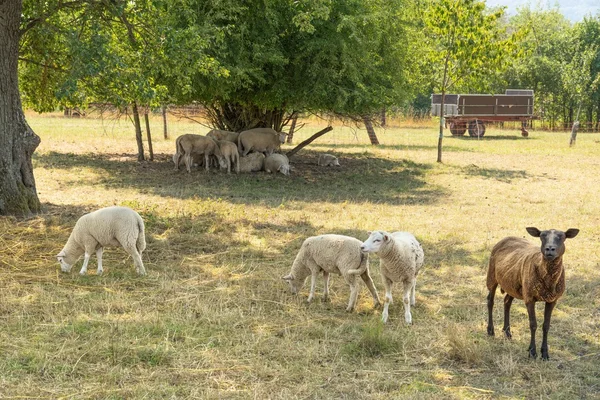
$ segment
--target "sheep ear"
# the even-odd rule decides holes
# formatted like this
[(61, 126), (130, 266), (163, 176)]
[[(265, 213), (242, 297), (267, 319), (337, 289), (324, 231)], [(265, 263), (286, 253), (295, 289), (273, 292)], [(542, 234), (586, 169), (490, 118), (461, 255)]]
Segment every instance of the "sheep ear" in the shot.
[(569, 228), (565, 233), (566, 238), (572, 238), (576, 237), (579, 232), (579, 229), (573, 228)]
[(538, 228), (532, 227), (527, 227), (526, 229), (529, 234), (534, 237), (540, 237), (541, 233), (541, 232)]
[(369, 237), (372, 233), (372, 231), (367, 231), (367, 235), (368, 233)]
[(389, 235), (385, 234), (383, 236), (384, 241), (387, 241), (385, 242), (389, 241), (390, 238)]
[(282, 277), (281, 279), (287, 281), (292, 281), (294, 278), (292, 274), (288, 274), (288, 275)]
[(57, 257), (63, 257), (65, 256), (65, 252), (61, 250), (56, 256)]

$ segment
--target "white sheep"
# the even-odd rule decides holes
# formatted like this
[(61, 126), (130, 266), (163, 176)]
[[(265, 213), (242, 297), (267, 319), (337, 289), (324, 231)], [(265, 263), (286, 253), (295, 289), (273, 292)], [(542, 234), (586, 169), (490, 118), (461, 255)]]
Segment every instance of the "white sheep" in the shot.
[(146, 273), (141, 256), (146, 247), (144, 222), (138, 213), (127, 207), (112, 206), (100, 209), (96, 211), (86, 214), (79, 218), (74, 227), (65, 246), (57, 255), (58, 260), (63, 272), (70, 272), (72, 267), (83, 254), (84, 260), (80, 275), (87, 274), (87, 267), (91, 254), (95, 251), (97, 256), (98, 266), (97, 272), (100, 276), (103, 272), (102, 261), (103, 248), (107, 246), (121, 246), (132, 256), (137, 273), (144, 276)]
[(176, 153), (173, 159), (175, 166), (175, 170), (179, 170), (179, 157), (183, 157), (186, 165), (187, 172), (191, 173), (191, 166), (195, 155), (204, 154), (204, 165), (207, 172), (209, 170), (210, 162), (209, 158), (212, 154), (216, 156), (221, 167), (225, 168), (226, 164), (219, 147), (214, 139), (200, 135), (190, 134), (186, 134), (179, 136), (176, 140)]
[(382, 321), (386, 324), (388, 317), (388, 312), (389, 304), (393, 302), (392, 295), (392, 287), (394, 282), (401, 282), (403, 286), (403, 299), (405, 311), (405, 320), (408, 324), (412, 324), (412, 316), (410, 310), (410, 306), (415, 304), (415, 291), (417, 275), (424, 262), (424, 253), (420, 244), (414, 236), (408, 232), (395, 232), (391, 234), (384, 231), (375, 231), (369, 233), (369, 238), (361, 245), (361, 250), (365, 252), (373, 252), (378, 253), (380, 260), (380, 269), (386, 291), (385, 296), (384, 309), (382, 315)]
[(330, 154), (321, 154), (320, 156), (319, 154), (318, 163), (317, 161), (318, 166), (340, 166), (339, 162), (337, 157)]
[(255, 172), (260, 171), (263, 169), (265, 157), (263, 153), (251, 153), (244, 157), (240, 157), (238, 161), (240, 170), (240, 172)]
[(280, 172), (285, 175), (290, 175), (290, 170), (289, 159), (284, 154), (275, 153), (266, 157), (264, 164), (264, 168), (266, 172), (271, 173)]
[(227, 166), (228, 175), (231, 171), (231, 165), (233, 164), (235, 167), (236, 173), (240, 173), (240, 168), (239, 153), (236, 144), (230, 141), (224, 140), (217, 140), (217, 143)]
[(256, 128), (247, 130), (240, 133), (238, 139), (238, 150), (241, 156), (245, 156), (252, 150), (256, 152), (261, 152), (268, 156), (274, 152), (280, 150), (280, 145), (285, 142), (286, 134), (277, 132), (270, 128)]
[(226, 141), (232, 142), (237, 144), (237, 140), (239, 135), (239, 132), (235, 132), (223, 130), (213, 129), (207, 133), (206, 136), (212, 138), (217, 141), (225, 140)]
[(287, 281), (293, 294), (297, 294), (304, 284), (307, 277), (311, 275), (311, 285), (308, 303), (314, 298), (317, 274), (322, 271), (324, 279), (324, 285), (323, 300), (326, 301), (328, 297), (328, 287), (330, 273), (341, 274), (350, 287), (350, 297), (346, 311), (352, 311), (355, 306), (359, 290), (359, 286), (356, 278), (359, 274), (373, 296), (375, 308), (379, 305), (380, 301), (369, 272), (368, 254), (364, 254), (361, 250), (361, 241), (351, 237), (333, 234), (327, 234), (307, 238), (303, 243), (296, 257), (289, 274), (281, 278)]

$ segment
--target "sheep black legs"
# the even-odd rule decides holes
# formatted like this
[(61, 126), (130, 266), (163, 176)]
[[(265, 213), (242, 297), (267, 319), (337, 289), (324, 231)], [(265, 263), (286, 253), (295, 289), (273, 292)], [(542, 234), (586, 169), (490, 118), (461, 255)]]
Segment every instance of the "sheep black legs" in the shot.
[(550, 326), (551, 315), (554, 308), (557, 302), (547, 302), (545, 305), (544, 317), (543, 328), (543, 337), (541, 349), (542, 357), (543, 360), (549, 360), (548, 348), (547, 341), (547, 337)]
[(535, 312), (535, 302), (531, 302), (526, 304), (527, 309), (529, 318), (531, 338), (529, 347), (528, 352), (529, 350), (529, 357), (536, 359), (537, 355), (535, 341), (535, 335), (537, 328), (537, 324)]
[(504, 299), (504, 322), (503, 331), (508, 339), (512, 339), (512, 335), (510, 329), (510, 310), (514, 297), (511, 296), (507, 294), (506, 295)]
[(496, 291), (497, 285), (494, 285), (490, 290), (488, 296), (487, 295), (488, 315), (488, 323), (487, 332), (489, 336), (494, 336), (495, 334), (492, 314), (493, 310), (495, 293)]

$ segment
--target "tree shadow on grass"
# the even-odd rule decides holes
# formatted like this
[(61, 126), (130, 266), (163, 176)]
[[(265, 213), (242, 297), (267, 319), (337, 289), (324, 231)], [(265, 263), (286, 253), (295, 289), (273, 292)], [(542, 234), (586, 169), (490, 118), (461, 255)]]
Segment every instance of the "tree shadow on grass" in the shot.
[[(434, 204), (449, 194), (445, 188), (426, 184), (425, 176), (431, 165), (404, 160), (397, 161), (358, 154), (344, 156), (344, 166), (337, 168), (317, 167), (312, 154), (299, 154), (291, 160), (295, 170), (289, 177), (278, 174), (268, 174), (264, 172), (237, 175), (214, 171), (194, 170), (189, 174), (182, 170), (174, 171), (170, 155), (156, 154), (156, 161), (137, 163), (132, 155), (116, 154), (77, 154), (50, 152), (34, 155), (35, 168), (57, 169), (76, 172), (65, 179), (72, 185), (100, 185), (106, 188), (116, 188), (129, 187), (161, 196), (186, 199), (191, 198), (222, 198), (234, 203), (249, 203), (276, 206), (284, 201), (329, 202), (370, 202), (394, 204)], [(93, 176), (80, 176), (77, 170), (83, 167), (93, 170)]]
[[(406, 151), (417, 151), (430, 150), (433, 154), (432, 158), (434, 159), (437, 151), (437, 145), (415, 145), (411, 144), (403, 145), (390, 145), (382, 144), (374, 146), (369, 144), (356, 143), (356, 144), (347, 143), (341, 144), (336, 144), (312, 143), (310, 148), (324, 148), (333, 150), (338, 149), (342, 149), (361, 148), (365, 150), (378, 149)], [(449, 152), (473, 152), (476, 150), (454, 146), (443, 146), (443, 150)]]
[(493, 168), (483, 168), (473, 164), (465, 167), (460, 167), (460, 172), (465, 175), (470, 176), (476, 176), (488, 179), (494, 179), (502, 182), (509, 183), (519, 179), (526, 179), (532, 177), (524, 170), (508, 170)]

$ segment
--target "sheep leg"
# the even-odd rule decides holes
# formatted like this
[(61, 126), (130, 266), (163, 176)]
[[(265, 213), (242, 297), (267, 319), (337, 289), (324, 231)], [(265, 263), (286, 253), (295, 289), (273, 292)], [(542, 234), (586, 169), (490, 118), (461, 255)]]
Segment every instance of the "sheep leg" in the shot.
[(410, 309), (410, 298), (412, 287), (412, 280), (409, 282), (405, 281), (403, 282), (404, 290), (404, 294), (403, 299), (405, 314), (405, 320), (407, 324), (412, 324), (412, 317)]
[(231, 172), (231, 161), (229, 157), (226, 157), (227, 165), (227, 173), (230, 174)]
[(330, 273), (324, 270), (323, 269), (324, 287), (323, 293), (323, 297), (322, 301), (327, 303), (328, 299), (329, 292), (328, 288), (329, 284)]
[(209, 171), (209, 165), (210, 159), (209, 161), (209, 156), (208, 152), (206, 152), (204, 153), (205, 159), (205, 170), (208, 171)]
[(504, 322), (503, 331), (508, 339), (512, 339), (512, 335), (510, 329), (510, 310), (514, 297), (513, 297), (508, 294), (507, 293), (504, 299)]
[(535, 344), (535, 335), (537, 327), (537, 324), (535, 312), (535, 303), (536, 302), (532, 301), (526, 304), (529, 318), (531, 338), (530, 342), (529, 349), (528, 348), (530, 358), (537, 358), (537, 354)]
[(368, 270), (361, 274), (361, 277), (371, 294), (372, 294), (374, 302), (374, 308), (378, 308), (381, 305), (380, 300), (378, 294)]
[(97, 275), (102, 275), (103, 271), (102, 263), (103, 247), (99, 247), (96, 251), (97, 260), (98, 266), (97, 271)]
[(137, 250), (135, 244), (131, 246), (124, 247), (127, 252), (131, 255), (134, 261), (134, 264), (136, 268), (136, 272), (140, 275), (146, 275), (146, 271), (140, 254)]
[(313, 300), (315, 293), (316, 283), (316, 279), (318, 271), (316, 270), (311, 269), (311, 284), (309, 296), (307, 300), (308, 304), (309, 303)]
[(496, 289), (498, 285), (496, 283), (489, 291), (489, 293), (487, 297), (488, 315), (488, 323), (487, 332), (489, 336), (494, 336), (495, 334), (494, 329), (493, 318), (492, 316), (493, 312), (494, 300)]
[(83, 266), (82, 267), (79, 273), (81, 275), (85, 275), (87, 272), (87, 268), (90, 257), (90, 253), (86, 250), (84, 256)]
[(545, 305), (544, 315), (543, 330), (543, 337), (542, 344), (541, 348), (542, 360), (549, 360), (548, 348), (547, 339), (548, 333), (550, 326), (551, 315), (554, 308), (557, 302), (546, 302)]
[(414, 306), (416, 303), (415, 290), (416, 292), (416, 275), (413, 279), (412, 283), (411, 298), (411, 303), (410, 301), (411, 306)]
[(387, 277), (383, 277), (383, 280), (385, 288), (385, 293), (384, 308), (382, 314), (382, 323), (386, 323), (388, 319), (388, 313), (389, 305), (393, 302), (392, 291), (393, 282), (389, 279)]
[(351, 278), (353, 282), (349, 282), (350, 290), (350, 294), (349, 301), (348, 305), (346, 309), (346, 312), (350, 312), (354, 310), (357, 300), (359, 289), (359, 287), (354, 276)]
[(192, 158), (191, 154), (185, 154), (184, 156), (184, 160), (186, 165), (186, 169), (188, 173), (191, 173), (191, 170)]

